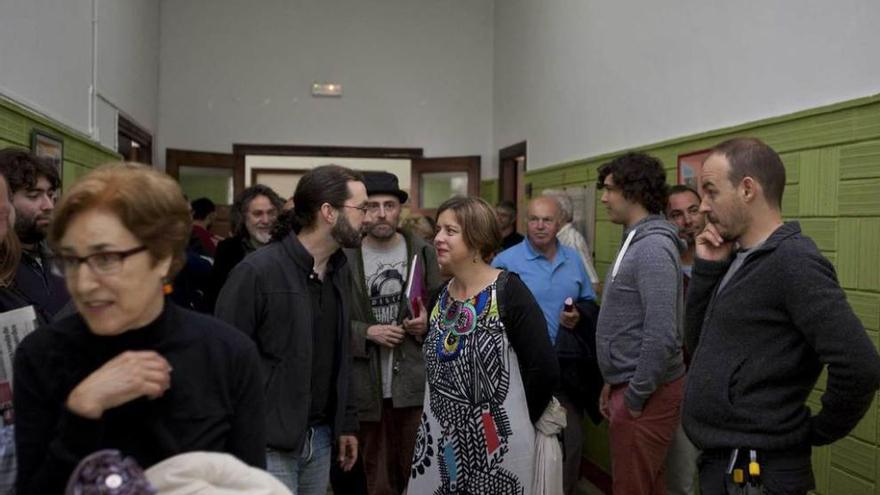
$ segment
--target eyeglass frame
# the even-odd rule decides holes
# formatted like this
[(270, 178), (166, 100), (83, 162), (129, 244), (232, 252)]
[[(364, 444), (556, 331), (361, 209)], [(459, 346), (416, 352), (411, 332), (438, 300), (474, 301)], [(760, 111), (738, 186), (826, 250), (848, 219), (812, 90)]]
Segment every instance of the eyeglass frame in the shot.
[[(83, 263), (88, 265), (93, 274), (101, 276), (113, 275), (118, 272), (127, 258), (134, 255), (148, 250), (147, 246), (141, 245), (128, 250), (114, 251), (100, 251), (86, 256), (64, 255), (55, 255), (54, 260), (57, 267), (60, 271), (66, 275), (73, 273), (73, 269), (78, 270)], [(119, 257), (111, 262), (112, 269), (101, 268), (97, 266), (97, 261), (93, 261), (100, 256)]]
[(386, 211), (395, 211), (401, 208), (402, 204), (398, 201), (393, 200), (389, 200), (384, 202), (373, 201), (369, 201), (364, 205), (368, 213), (374, 214), (378, 212), (382, 209)]
[(340, 207), (351, 208), (359, 210), (362, 214), (366, 215), (367, 213), (368, 207), (366, 206), (358, 206), (342, 204), (342, 205), (337, 206)]

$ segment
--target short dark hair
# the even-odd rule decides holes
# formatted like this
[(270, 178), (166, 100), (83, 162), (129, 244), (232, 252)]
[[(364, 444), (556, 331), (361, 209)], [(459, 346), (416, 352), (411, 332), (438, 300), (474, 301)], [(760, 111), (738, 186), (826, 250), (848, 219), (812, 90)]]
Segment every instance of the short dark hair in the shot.
[(627, 152), (600, 167), (597, 188), (601, 189), (605, 187), (604, 181), (607, 176), (611, 176), (616, 186), (621, 189), (624, 197), (631, 201), (639, 203), (650, 213), (655, 214), (663, 212), (666, 206), (669, 188), (666, 180), (666, 176), (661, 160), (641, 152)]
[(247, 236), (248, 234), (245, 225), (246, 213), (250, 206), (250, 203), (258, 196), (265, 196), (280, 215), (284, 202), (276, 192), (268, 186), (260, 184), (256, 184), (245, 189), (235, 200), (230, 210), (230, 222), (233, 235), (239, 236)]
[(468, 248), (477, 249), (484, 261), (488, 262), (501, 247), (502, 238), (500, 228), (491, 205), (481, 198), (477, 197), (453, 197), (440, 205), (437, 211), (437, 219), (445, 210), (450, 210), (455, 214), (456, 218), (462, 229), (462, 236)]
[(709, 156), (716, 154), (723, 156), (728, 160), (730, 167), (728, 178), (735, 187), (744, 177), (751, 177), (761, 184), (766, 201), (772, 206), (781, 209), (782, 200), (786, 179), (785, 167), (778, 153), (762, 141), (756, 138), (734, 138), (723, 142), (713, 147)]
[(676, 184), (669, 187), (668, 198), (675, 194), (687, 193), (691, 193), (697, 198), (698, 202), (702, 202), (702, 198), (696, 189), (686, 184)]
[(273, 231), (273, 239), (278, 240), (283, 239), (292, 231), (298, 233), (304, 228), (309, 228), (315, 225), (318, 212), (323, 204), (327, 203), (340, 208), (351, 195), (347, 184), (352, 181), (359, 182), (365, 181), (362, 174), (348, 168), (333, 164), (315, 167), (300, 178), (293, 196), (294, 207), (280, 216)]
[(6, 177), (11, 193), (24, 189), (34, 188), (39, 178), (44, 177), (48, 180), (52, 189), (58, 189), (61, 183), (57, 168), (47, 159), (38, 157), (34, 154), (26, 150), (11, 147), (0, 150), (0, 173)]
[(502, 200), (497, 203), (496, 209), (502, 209), (507, 210), (516, 215), (517, 210), (517, 206), (515, 202), (510, 200)]
[(191, 202), (192, 216), (194, 220), (204, 220), (217, 209), (213, 201), (205, 197), (201, 197)]

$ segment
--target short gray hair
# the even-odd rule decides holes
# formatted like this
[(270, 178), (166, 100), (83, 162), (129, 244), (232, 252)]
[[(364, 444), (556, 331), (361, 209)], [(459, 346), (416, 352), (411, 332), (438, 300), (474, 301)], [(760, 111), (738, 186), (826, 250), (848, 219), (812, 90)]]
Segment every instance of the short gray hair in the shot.
[(573, 204), (570, 198), (565, 191), (557, 189), (547, 189), (542, 191), (542, 196), (550, 197), (554, 199), (556, 202), (560, 211), (561, 219), (563, 225), (572, 221), (573, 219)]

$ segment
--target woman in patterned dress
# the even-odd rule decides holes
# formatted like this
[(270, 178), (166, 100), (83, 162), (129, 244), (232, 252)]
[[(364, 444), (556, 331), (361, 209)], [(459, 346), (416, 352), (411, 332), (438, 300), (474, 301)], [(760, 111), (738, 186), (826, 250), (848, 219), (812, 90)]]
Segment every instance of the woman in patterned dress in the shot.
[(491, 207), (480, 198), (452, 198), (438, 208), (437, 231), (434, 243), (442, 270), (453, 277), (441, 290), (431, 311), (429, 329), (423, 346), (427, 383), (422, 420), (418, 431), (408, 494), (528, 494), (531, 488), (535, 446), (533, 425), (549, 402), (558, 380), (558, 364), (548, 336), (542, 312), (531, 293), (515, 274), (493, 268), (487, 263), (500, 244), (501, 236)]

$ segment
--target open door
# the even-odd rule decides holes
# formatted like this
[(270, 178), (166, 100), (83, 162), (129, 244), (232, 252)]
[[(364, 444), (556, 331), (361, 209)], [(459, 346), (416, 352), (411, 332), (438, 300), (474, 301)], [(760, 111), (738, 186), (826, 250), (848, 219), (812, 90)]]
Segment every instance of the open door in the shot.
[(412, 158), (411, 166), (410, 209), (412, 213), (433, 217), (438, 206), (448, 199), (455, 196), (479, 196), (480, 172), (480, 156), (465, 156), (461, 157)]
[(238, 170), (233, 154), (173, 149), (166, 149), (166, 173), (177, 180), (190, 201), (203, 197), (211, 199), (217, 207), (215, 222), (210, 230), (212, 234), (226, 238), (230, 233), (229, 211), (235, 196), (243, 190), (244, 170)]
[(529, 198), (526, 191), (525, 176), (527, 156), (527, 143), (524, 141), (499, 150), (499, 201), (513, 201), (517, 206), (517, 221), (516, 230), (521, 233), (525, 232), (525, 212)]

